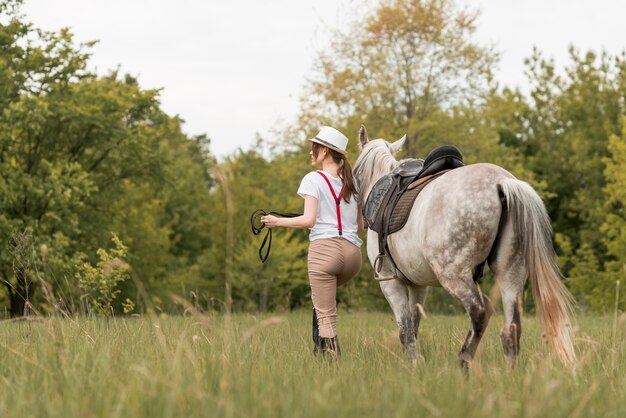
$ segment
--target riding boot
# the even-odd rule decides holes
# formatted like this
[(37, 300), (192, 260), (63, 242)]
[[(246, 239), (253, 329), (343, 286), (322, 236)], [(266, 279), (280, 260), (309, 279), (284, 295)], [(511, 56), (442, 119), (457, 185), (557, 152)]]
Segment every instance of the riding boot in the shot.
[(321, 348), (320, 343), (319, 329), (317, 316), (315, 308), (313, 308), (312, 323), (312, 337), (314, 345), (313, 350), (313, 354), (316, 355), (320, 352)]
[(320, 350), (323, 357), (339, 357), (340, 353), (340, 349), (337, 336), (330, 338), (324, 337), (320, 337)]

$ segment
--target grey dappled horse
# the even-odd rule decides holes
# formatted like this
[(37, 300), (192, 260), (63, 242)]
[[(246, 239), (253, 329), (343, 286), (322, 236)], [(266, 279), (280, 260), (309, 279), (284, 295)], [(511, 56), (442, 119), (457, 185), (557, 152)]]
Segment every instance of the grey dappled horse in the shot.
[[(461, 301), (471, 321), (471, 326), (459, 355), (461, 367), (468, 368), (493, 311), (489, 298), (483, 295), (473, 278), (473, 269), (486, 260), (500, 289), (505, 322), (500, 335), (506, 361), (513, 365), (519, 352), (521, 331), (521, 310), (522, 294), (526, 278), (530, 277), (535, 303), (546, 334), (559, 358), (567, 365), (572, 365), (575, 359), (569, 319), (571, 296), (565, 287), (556, 262), (551, 237), (551, 225), (543, 202), (533, 188), (500, 167), (490, 164), (473, 164), (449, 171), (426, 186), (416, 199), (405, 227), (388, 238), (389, 250), (403, 278), (380, 282), (381, 288), (394, 313), (402, 342), (411, 358), (416, 358), (416, 340), (421, 317), (421, 310), (428, 286), (440, 286)], [(376, 181), (400, 165), (394, 156), (404, 143), (405, 137), (393, 143), (380, 139), (369, 141), (364, 126), (359, 133), (361, 150), (354, 167), (354, 174), (361, 191), (360, 200), (363, 205)], [(367, 236), (367, 256), (373, 265), (378, 253), (377, 233), (369, 229)]]

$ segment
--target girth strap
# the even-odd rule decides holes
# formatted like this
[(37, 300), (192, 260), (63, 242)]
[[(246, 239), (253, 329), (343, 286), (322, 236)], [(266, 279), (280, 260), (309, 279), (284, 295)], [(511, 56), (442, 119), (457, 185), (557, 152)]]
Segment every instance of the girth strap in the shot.
[(321, 175), (324, 179), (328, 185), (334, 199), (336, 206), (337, 221), (338, 227), (338, 232), (339, 236), (342, 236), (342, 226), (341, 217), (340, 204), (345, 184), (342, 187), (338, 196), (336, 195), (334, 190), (329, 180), (325, 174), (321, 170), (316, 172)]

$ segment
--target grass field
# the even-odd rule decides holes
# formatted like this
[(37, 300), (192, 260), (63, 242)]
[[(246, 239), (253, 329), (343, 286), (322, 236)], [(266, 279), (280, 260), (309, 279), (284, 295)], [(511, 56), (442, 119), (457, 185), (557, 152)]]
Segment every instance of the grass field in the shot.
[(465, 317), (429, 316), (422, 324), (419, 347), (423, 357), (414, 364), (404, 357), (390, 313), (340, 313), (339, 324), (342, 358), (337, 362), (320, 361), (310, 355), (310, 312), (300, 312), (273, 316), (234, 315), (230, 320), (222, 316), (195, 316), (158, 319), (146, 317), (105, 321), (85, 319), (74, 321), (56, 318), (24, 322), (0, 321), (0, 417), (409, 417), (626, 417), (626, 349), (624, 320), (611, 317), (578, 317), (576, 341), (579, 358), (575, 372), (563, 369), (542, 340), (538, 320), (528, 316), (523, 320), (522, 352), (516, 369), (507, 369), (499, 342), (500, 315), (493, 318), (468, 377), (457, 368), (457, 355), (469, 325)]

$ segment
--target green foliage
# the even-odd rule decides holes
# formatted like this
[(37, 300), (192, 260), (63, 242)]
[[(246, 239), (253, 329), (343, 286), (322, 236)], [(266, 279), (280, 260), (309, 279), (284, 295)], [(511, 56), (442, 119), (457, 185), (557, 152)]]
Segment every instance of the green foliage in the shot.
[[(209, 140), (205, 137), (189, 138), (183, 133), (180, 119), (166, 115), (160, 108), (158, 90), (143, 90), (131, 76), (121, 77), (115, 72), (100, 78), (86, 69), (91, 43), (76, 45), (69, 31), (45, 32), (32, 27), (19, 14), (19, 2), (7, 1), (0, 10), (0, 36), (3, 53), (0, 58), (0, 243), (6, 243), (11, 235), (25, 230), (31, 233), (36, 246), (47, 246), (46, 279), (54, 293), (63, 298), (68, 311), (75, 311), (80, 293), (75, 279), (80, 259), (95, 262), (97, 248), (105, 247), (113, 231), (128, 245), (128, 260), (148, 291), (164, 296), (173, 291), (181, 291), (180, 282), (193, 281), (195, 286), (206, 280), (199, 271), (198, 263), (211, 243), (210, 233), (206, 227), (205, 214), (210, 212), (208, 191), (212, 181), (207, 173), (213, 159), (208, 152)], [(12, 255), (0, 244), (0, 275), (12, 315), (22, 315), (25, 284), (12, 270)], [(120, 288), (122, 299), (135, 300), (137, 289), (127, 283)], [(31, 297), (33, 302), (42, 301), (36, 291)]]
[(569, 274), (570, 280), (568, 281), (570, 289), (579, 302), (580, 307), (584, 310), (606, 311), (612, 308), (611, 299), (611, 294), (614, 294), (614, 286), (607, 287), (596, 256), (591, 245), (585, 242), (576, 252), (576, 261)]
[(538, 50), (527, 61), (532, 89), (528, 110), (521, 118), (524, 127), (517, 141), (510, 141), (511, 146), (524, 153), (524, 163), (547, 188), (543, 194), (556, 231), (561, 264), (566, 275), (570, 277), (569, 285), (584, 310), (605, 311), (614, 310), (615, 284), (622, 268), (615, 248), (625, 243), (616, 239), (623, 211), (620, 207), (620, 170), (623, 171), (623, 155), (619, 154), (618, 137), (624, 126), (624, 103), (626, 67), (622, 58), (613, 58), (605, 54), (598, 55), (592, 52), (581, 53), (572, 47), (569, 61), (564, 74), (557, 73), (554, 62), (543, 59)]
[[(624, 76), (624, 64), (618, 59), (613, 59), (604, 54), (599, 56), (590, 51), (583, 55), (574, 49), (570, 51), (571, 62), (566, 68), (565, 75), (557, 74), (554, 63), (543, 59), (538, 51), (527, 61), (533, 89), (531, 95), (531, 107), (526, 119), (527, 131), (520, 142), (528, 153), (527, 166), (535, 172), (539, 179), (545, 181), (551, 193), (546, 202), (554, 222), (554, 228), (562, 234), (566, 235), (574, 252), (585, 243), (590, 245), (601, 266), (604, 261), (604, 250), (599, 229), (604, 219), (605, 183), (604, 171), (609, 137), (620, 133), (623, 125), (624, 104), (622, 99), (625, 92), (622, 80)], [(576, 260), (570, 260), (570, 264), (575, 264)]]
[[(239, 152), (223, 163), (231, 186), (234, 210), (234, 240), (236, 244), (233, 256), (233, 297), (234, 309), (245, 310), (291, 309), (308, 301), (308, 283), (306, 267), (306, 257), (308, 245), (308, 237), (305, 231), (294, 231), (279, 229), (273, 231), (273, 240), (271, 252), (267, 263), (263, 264), (258, 260), (258, 250), (261, 244), (262, 236), (254, 239), (250, 231), (249, 218), (254, 209), (261, 208), (267, 211), (288, 212), (302, 212), (303, 200), (295, 193), (301, 179), (307, 171), (307, 165), (288, 155), (279, 155), (269, 160), (262, 156), (262, 140), (260, 139), (252, 150)], [(217, 203), (220, 207), (220, 212), (214, 213), (217, 222), (213, 230), (215, 234), (225, 236), (226, 218), (221, 194), (216, 194)], [(213, 265), (213, 275), (220, 276), (224, 266), (224, 262)], [(226, 247), (220, 241), (218, 250), (222, 261), (226, 256)]]
[(608, 258), (605, 264), (606, 271), (605, 276), (605, 287), (612, 287), (613, 294), (615, 290), (615, 283), (619, 280), (623, 288), (620, 292), (618, 304), (621, 310), (626, 310), (626, 293), (623, 289), (626, 284), (626, 122), (624, 126), (621, 136), (614, 135), (610, 137), (608, 146), (609, 156), (604, 161), (606, 165), (605, 174), (607, 183), (604, 190), (607, 197), (605, 204), (605, 220), (600, 229), (607, 252)]
[[(80, 299), (87, 302), (90, 308), (99, 314), (103, 314), (107, 317), (114, 314), (112, 303), (120, 293), (118, 285), (130, 278), (130, 267), (124, 260), (128, 249), (115, 234), (112, 238), (115, 247), (110, 250), (100, 249), (97, 252), (99, 260), (94, 267), (88, 261), (79, 266), (76, 276), (79, 289), (83, 292)], [(128, 313), (133, 310), (134, 306), (131, 300), (126, 299), (124, 306), (124, 313)]]
[[(585, 243), (576, 251), (575, 262), (570, 274), (570, 287), (581, 302), (582, 306), (595, 311), (610, 312), (615, 309), (615, 300), (617, 296), (617, 309), (626, 310), (626, 299), (624, 290), (619, 288), (626, 283), (626, 130), (625, 126), (621, 136), (611, 135), (608, 141), (608, 156), (602, 160), (605, 165), (604, 174), (606, 184), (603, 190), (606, 199), (601, 203), (604, 215), (604, 221), (598, 231), (602, 236), (602, 245), (606, 250), (606, 254), (597, 254), (589, 243)], [(600, 266), (599, 259), (605, 259), (604, 266)]]

